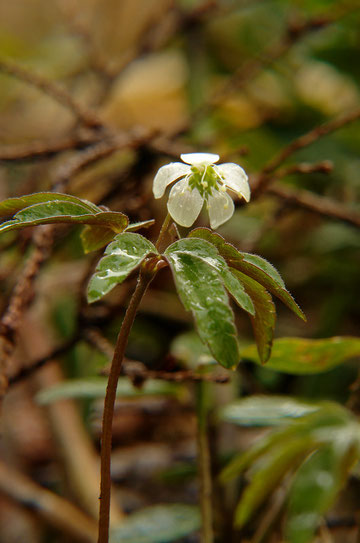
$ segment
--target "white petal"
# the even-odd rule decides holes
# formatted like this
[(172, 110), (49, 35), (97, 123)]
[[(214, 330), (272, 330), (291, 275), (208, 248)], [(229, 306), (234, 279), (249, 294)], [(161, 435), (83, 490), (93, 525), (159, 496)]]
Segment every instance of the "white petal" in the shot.
[(227, 163), (219, 165), (216, 169), (224, 178), (224, 182), (226, 186), (240, 195), (248, 202), (250, 199), (250, 187), (248, 182), (248, 178), (244, 170), (238, 165), (234, 163)]
[(208, 204), (209, 202), (208, 213), (209, 211), (210, 224), (211, 228), (215, 229), (222, 224), (231, 218), (234, 212), (235, 207), (233, 201), (230, 196), (226, 193), (219, 191), (213, 191), (213, 195), (209, 197)]
[(176, 163), (171, 163), (164, 166), (159, 169), (154, 179), (153, 184), (153, 191), (155, 199), (161, 198), (163, 195), (167, 186), (178, 178), (187, 174), (191, 171), (190, 167), (184, 164), (179, 162), (174, 162)]
[(216, 163), (219, 159), (219, 155), (215, 154), (207, 153), (189, 153), (187, 154), (181, 154), (180, 156), (183, 161), (188, 164), (194, 165), (205, 164), (212, 164)]
[(176, 183), (171, 189), (167, 206), (171, 216), (179, 225), (187, 227), (191, 226), (197, 218), (203, 206), (203, 199), (197, 189), (189, 190), (188, 181), (184, 179)]

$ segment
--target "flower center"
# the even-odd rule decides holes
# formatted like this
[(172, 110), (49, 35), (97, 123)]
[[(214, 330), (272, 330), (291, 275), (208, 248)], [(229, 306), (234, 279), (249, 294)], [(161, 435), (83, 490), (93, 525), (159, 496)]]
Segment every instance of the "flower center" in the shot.
[(191, 173), (188, 178), (188, 183), (191, 190), (195, 188), (199, 191), (200, 195), (206, 200), (208, 199), (209, 195), (212, 195), (212, 190), (220, 190), (219, 182), (221, 182), (221, 179), (214, 169), (212, 165), (206, 164), (201, 164), (197, 165), (191, 165)]

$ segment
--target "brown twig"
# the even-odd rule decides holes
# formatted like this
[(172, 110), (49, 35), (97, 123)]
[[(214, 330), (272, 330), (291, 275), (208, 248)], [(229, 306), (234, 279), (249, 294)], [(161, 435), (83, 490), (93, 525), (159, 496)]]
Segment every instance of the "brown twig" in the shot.
[(8, 307), (0, 322), (0, 397), (5, 393), (7, 386), (7, 369), (6, 365), (14, 350), (16, 333), (21, 322), (21, 317), (24, 311), (31, 302), (33, 294), (33, 284), (39, 270), (49, 254), (53, 238), (52, 234), (53, 230), (53, 226), (46, 226), (37, 229), (33, 236), (34, 244), (33, 252), (27, 261), (15, 288)]
[(79, 541), (86, 543), (94, 543), (96, 540), (96, 522), (67, 501), (48, 490), (43, 488), (35, 483), (27, 477), (8, 465), (0, 461), (0, 491), (24, 506), (36, 512), (48, 522), (52, 525), (67, 533), (72, 537)]
[(16, 78), (40, 90), (71, 111), (79, 122), (90, 128), (98, 128), (102, 126), (102, 122), (101, 121), (94, 112), (89, 110), (77, 102), (65, 88), (38, 74), (23, 67), (8, 59), (0, 58), (0, 71), (6, 74)]
[(283, 148), (278, 155), (277, 155), (271, 160), (265, 166), (258, 177), (252, 189), (252, 195), (255, 197), (264, 192), (268, 187), (274, 178), (273, 173), (291, 156), (298, 151), (309, 146), (321, 138), (359, 119), (360, 119), (360, 109), (357, 109), (331, 120), (328, 122), (318, 126), (296, 139), (288, 145)]
[(92, 133), (79, 136), (69, 136), (56, 140), (48, 142), (38, 141), (34, 141), (27, 144), (6, 145), (0, 148), (0, 162), (16, 162), (46, 159), (54, 156), (65, 151), (82, 149), (94, 144), (98, 138), (98, 136)]
[(272, 194), (288, 202), (325, 216), (343, 221), (353, 226), (360, 227), (360, 214), (347, 208), (340, 203), (336, 202), (330, 198), (319, 196), (309, 191), (301, 189), (294, 189), (287, 187), (276, 185), (268, 188), (268, 193)]

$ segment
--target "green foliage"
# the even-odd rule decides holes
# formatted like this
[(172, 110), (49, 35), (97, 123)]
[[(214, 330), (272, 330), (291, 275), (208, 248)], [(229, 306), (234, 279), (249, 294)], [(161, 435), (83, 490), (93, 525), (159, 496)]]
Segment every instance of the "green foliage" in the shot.
[[(51, 403), (59, 400), (72, 398), (83, 399), (89, 399), (104, 398), (106, 393), (107, 377), (93, 377), (95, 378), (74, 379), (60, 383), (44, 389), (39, 392), (36, 397), (37, 401), (43, 405)], [(140, 387), (135, 387), (128, 378), (124, 377), (118, 379), (117, 393), (117, 397), (134, 397), (164, 395), (182, 396), (183, 391), (182, 387), (177, 384), (155, 379), (148, 380)]]
[(257, 509), (280, 483), (286, 475), (297, 470), (295, 478), (289, 492), (290, 498), (287, 520), (287, 534), (289, 543), (310, 543), (322, 516), (334, 501), (339, 491), (343, 487), (356, 460), (360, 459), (360, 425), (350, 412), (336, 404), (327, 402), (312, 405), (307, 403), (295, 402), (290, 398), (276, 398), (272, 400), (255, 396), (230, 406), (228, 411), (224, 410), (222, 416), (239, 424), (249, 425), (252, 417), (255, 425), (266, 423), (266, 415), (261, 414), (262, 409), (269, 409), (269, 423), (281, 426), (257, 442), (244, 453), (236, 456), (222, 472), (221, 478), (224, 482), (238, 476), (246, 470), (251, 470), (250, 482), (242, 496), (235, 513), (235, 525), (240, 527), (247, 523)]
[[(180, 240), (169, 247), (164, 254), (168, 261), (172, 270), (177, 289), (185, 308), (193, 313), (200, 337), (209, 348), (216, 360), (225, 367), (234, 368), (238, 364), (240, 356), (236, 335), (236, 330), (233, 313), (231, 309), (224, 285), (221, 279), (225, 273), (221, 262), (211, 253), (205, 254), (209, 244), (201, 245), (197, 252), (196, 248), (197, 244), (189, 252), (187, 240)], [(240, 288), (237, 293), (240, 298)]]
[[(266, 367), (275, 371), (298, 375), (313, 374), (327, 371), (351, 359), (360, 355), (360, 338), (354, 337), (338, 337), (322, 339), (286, 338), (276, 339), (273, 344), (272, 353)], [(262, 363), (254, 346), (249, 346), (242, 351), (242, 356), (258, 364)]]
[(91, 278), (88, 288), (88, 298), (89, 304), (98, 300), (110, 291), (118, 284), (122, 283), (132, 271), (136, 269), (144, 260), (149, 254), (158, 254), (154, 245), (141, 235), (129, 232), (120, 234), (116, 236), (114, 241), (108, 245), (105, 251), (105, 256), (100, 260), (96, 269), (96, 273)]
[(110, 539), (110, 543), (167, 543), (179, 539), (188, 535), (197, 530), (200, 526), (200, 515), (197, 507), (188, 505), (178, 504), (173, 504), (169, 505), (158, 505), (145, 508), (131, 515), (121, 522), (118, 527), (113, 528)]

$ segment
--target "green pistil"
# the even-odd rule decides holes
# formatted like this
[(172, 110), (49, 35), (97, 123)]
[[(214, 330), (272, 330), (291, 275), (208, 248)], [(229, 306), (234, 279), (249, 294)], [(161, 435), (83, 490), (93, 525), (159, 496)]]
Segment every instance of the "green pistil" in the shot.
[(209, 195), (212, 195), (212, 190), (219, 190), (219, 184), (220, 178), (211, 165), (200, 165), (198, 166), (191, 166), (191, 171), (192, 173), (188, 179), (188, 183), (191, 190), (195, 188), (199, 191), (200, 195), (206, 200), (208, 199)]

